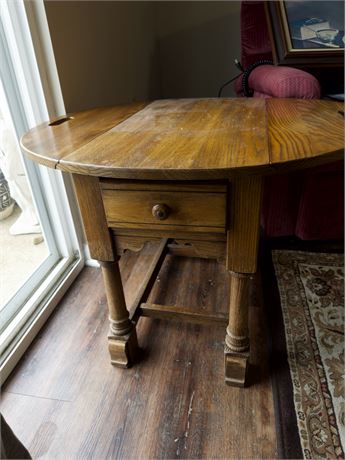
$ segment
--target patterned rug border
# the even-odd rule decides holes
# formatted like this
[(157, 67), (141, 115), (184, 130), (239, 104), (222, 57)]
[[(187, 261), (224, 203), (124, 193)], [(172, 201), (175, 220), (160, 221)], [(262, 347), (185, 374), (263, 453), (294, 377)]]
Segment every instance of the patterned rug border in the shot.
[(315, 326), (312, 319), (301, 271), (303, 267), (343, 267), (343, 257), (339, 254), (318, 253), (301, 251), (273, 250), (272, 255), (273, 264), (280, 296), (284, 327), (287, 353), (293, 390), (293, 397), (301, 444), (304, 458), (314, 458), (315, 452), (312, 452), (312, 442), (309, 438), (307, 423), (301, 400), (302, 396), (302, 391), (300, 384), (301, 377), (297, 361), (297, 354), (303, 352), (296, 348), (291, 336), (292, 325), (289, 310), (289, 300), (287, 296), (285, 277), (288, 269), (293, 280), (296, 284), (296, 298), (300, 297), (307, 329), (309, 335), (305, 338), (313, 352), (315, 361), (314, 376), (317, 375), (319, 386), (316, 391), (322, 391), (323, 396), (322, 402), (333, 441), (334, 448), (332, 452), (328, 450), (325, 458), (343, 458), (344, 454), (341, 444), (339, 429), (327, 378), (316, 335)]

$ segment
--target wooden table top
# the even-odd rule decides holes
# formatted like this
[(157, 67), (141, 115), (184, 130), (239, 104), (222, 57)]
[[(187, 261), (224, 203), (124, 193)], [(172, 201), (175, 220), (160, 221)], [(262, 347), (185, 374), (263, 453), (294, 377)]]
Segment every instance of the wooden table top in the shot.
[(21, 145), (28, 156), (36, 162), (67, 172), (107, 177), (130, 179), (171, 179), (178, 180), (217, 179), (231, 177), (232, 173), (250, 169), (254, 172), (266, 174), (276, 170), (314, 165), (342, 158), (344, 146), (344, 116), (338, 112), (344, 109), (341, 103), (323, 100), (221, 98), (200, 99), (158, 100), (154, 102), (94, 109), (70, 115), (70, 120), (52, 124), (48, 122), (30, 130), (21, 140)]

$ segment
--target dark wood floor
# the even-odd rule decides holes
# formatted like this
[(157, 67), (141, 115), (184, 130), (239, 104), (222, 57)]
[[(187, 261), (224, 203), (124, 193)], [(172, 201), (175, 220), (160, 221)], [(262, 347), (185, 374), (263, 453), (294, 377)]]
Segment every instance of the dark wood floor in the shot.
[[(259, 294), (254, 295), (250, 313), (252, 348), (251, 385), (243, 390), (224, 385), (223, 356), (223, 342), (225, 334), (223, 327), (213, 327), (145, 318), (139, 319), (138, 338), (143, 351), (141, 361), (131, 369), (123, 370), (110, 366), (106, 338), (108, 329), (107, 312), (100, 270), (95, 268), (85, 268), (3, 388), (1, 410), (13, 430), (26, 446), (34, 458), (56, 459), (104, 459), (127, 458), (136, 459), (205, 458), (209, 459), (276, 458), (275, 424), (270, 380), (267, 365), (266, 334)], [(205, 310), (227, 310), (228, 287), (224, 269), (213, 261), (179, 258), (169, 256), (162, 269), (150, 300), (154, 302), (175, 305), (198, 306)], [(127, 297), (129, 301), (135, 297), (136, 289), (154, 252), (149, 245), (139, 255), (127, 253), (120, 264)]]

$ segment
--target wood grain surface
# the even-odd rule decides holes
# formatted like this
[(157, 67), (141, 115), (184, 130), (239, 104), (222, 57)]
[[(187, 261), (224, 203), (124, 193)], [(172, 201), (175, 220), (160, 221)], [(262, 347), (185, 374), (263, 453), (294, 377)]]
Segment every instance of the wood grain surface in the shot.
[(217, 313), (210, 314), (212, 313), (205, 314), (183, 306), (172, 306), (143, 303), (140, 306), (140, 312), (142, 316), (147, 317), (166, 319), (181, 321), (185, 321), (189, 323), (206, 324), (210, 325), (210, 327), (217, 325), (221, 325), (226, 326), (228, 323), (228, 315)]
[(335, 101), (316, 100), (274, 99), (219, 98), (215, 99), (193, 99), (161, 100), (150, 103), (94, 110), (73, 114), (73, 119), (55, 126), (45, 124), (33, 129), (23, 137), (21, 143), (24, 150), (35, 161), (64, 171), (123, 179), (186, 180), (230, 178), (233, 171), (250, 169), (255, 172), (272, 173), (280, 166), (291, 169), (341, 158), (344, 145), (343, 116), (338, 113), (343, 106)]
[(131, 105), (111, 107), (97, 108), (69, 115), (70, 119), (60, 124), (54, 124), (54, 121), (49, 121), (38, 126), (27, 133), (21, 140), (21, 146), (29, 157), (33, 160), (52, 168), (56, 168), (59, 161), (67, 155), (79, 148), (113, 127), (113, 126), (129, 117), (145, 106), (145, 103), (136, 103)]
[[(169, 253), (182, 256), (191, 257), (212, 258), (217, 259), (222, 262), (225, 260), (226, 248), (226, 243), (224, 240), (225, 235), (217, 234), (206, 234), (201, 233), (197, 234), (193, 234), (193, 239), (190, 234), (188, 240), (182, 239), (175, 240), (172, 238), (172, 243), (168, 244)], [(154, 233), (144, 236), (122, 235), (116, 234), (116, 250), (118, 255), (122, 255), (126, 249), (129, 249), (136, 252), (141, 250), (147, 241), (160, 241), (161, 237), (155, 235), (155, 231)], [(209, 240), (200, 240), (200, 237), (208, 238), (208, 235), (219, 236), (219, 241)], [(115, 231), (122, 231), (120, 229)]]
[(99, 261), (114, 261), (115, 259), (112, 240), (110, 232), (108, 228), (103, 203), (99, 181), (97, 177), (74, 174), (73, 180), (78, 201), (83, 221), (84, 230), (86, 235), (91, 257)]
[(224, 262), (226, 257), (225, 258), (226, 250), (226, 243), (222, 241), (215, 242), (213, 241), (184, 240), (183, 240), (177, 239), (172, 243), (168, 245), (169, 252), (173, 254), (183, 256), (190, 257), (211, 258), (216, 259), (220, 262)]
[(192, 171), (211, 172), (218, 169), (225, 170), (243, 166), (254, 166), (267, 164), (268, 160), (266, 133), (265, 104), (263, 100), (217, 99), (186, 99), (182, 100), (165, 100), (153, 102), (130, 118), (95, 139), (89, 144), (62, 158), (59, 167), (64, 170), (88, 173), (92, 164), (92, 172), (102, 176), (132, 177), (136, 172), (141, 171), (141, 178), (149, 176), (155, 177), (160, 176), (172, 177), (180, 172), (183, 177), (193, 177)]
[(158, 275), (161, 268), (163, 264), (168, 251), (167, 247), (168, 239), (162, 239), (157, 246), (157, 250), (152, 259), (146, 268), (145, 276), (139, 288), (138, 288), (136, 296), (133, 302), (130, 306), (130, 318), (133, 319), (136, 315), (141, 303), (145, 302), (149, 297), (150, 293)]
[(259, 242), (260, 222), (260, 211), (262, 191), (262, 177), (251, 175), (238, 175), (232, 183), (232, 190), (230, 215), (230, 227), (227, 233), (227, 254), (226, 265), (228, 270), (241, 273), (255, 273), (257, 266), (257, 255)]
[(344, 152), (344, 117), (339, 111), (344, 110), (343, 104), (338, 102), (323, 100), (270, 99), (267, 103), (268, 130), (270, 149), (270, 163), (274, 166), (291, 166), (296, 162), (307, 163), (312, 160), (316, 161), (317, 157), (323, 157), (329, 161), (333, 154), (336, 159)]
[[(266, 333), (259, 291), (250, 303), (250, 323), (252, 371), (250, 377), (255, 383), (244, 390), (224, 385), (223, 358), (224, 327), (198, 325), (172, 321), (141, 318), (137, 328), (139, 344), (142, 350), (142, 361), (131, 369), (123, 370), (109, 365), (109, 357), (105, 339), (108, 329), (107, 309), (100, 269), (86, 268), (82, 273), (33, 344), (2, 391), (1, 411), (16, 434), (27, 447), (33, 458), (48, 459), (147, 459), (198, 458), (202, 459), (276, 458), (276, 438), (271, 383), (267, 365)], [(226, 273), (215, 261), (168, 257), (160, 274), (149, 302), (161, 304), (198, 306), (204, 314), (215, 312), (228, 314), (228, 287)], [(148, 245), (141, 254), (126, 253), (120, 264), (127, 305), (133, 302), (137, 289), (155, 252)]]
[(119, 180), (109, 179), (100, 177), (100, 185), (102, 190), (122, 190), (145, 191), (188, 192), (227, 193), (228, 189), (228, 181), (176, 181), (172, 182), (166, 181), (141, 181)]
[(128, 334), (132, 330), (132, 325), (129, 319), (129, 312), (125, 300), (118, 261), (108, 262), (101, 262), (101, 266), (106, 295), (109, 314), (110, 326), (110, 333), (115, 336), (120, 336)]
[[(188, 230), (189, 227), (193, 227), (197, 231), (224, 233), (226, 221), (226, 194), (214, 193), (206, 193), (151, 191), (135, 191), (129, 190), (123, 191), (103, 190), (103, 201), (106, 215), (109, 227), (144, 228), (151, 229), (156, 226), (173, 229)], [(167, 210), (167, 215), (165, 219), (159, 220), (153, 213), (153, 208), (159, 204), (165, 206)]]
[(146, 241), (150, 241), (150, 239), (163, 238), (167, 238), (180, 239), (190, 241), (202, 241), (226, 242), (226, 234), (208, 233), (195, 232), (187, 231), (176, 231), (158, 229), (155, 227), (149, 230), (133, 229), (111, 229), (112, 233), (116, 236), (129, 236), (141, 238), (146, 239)]

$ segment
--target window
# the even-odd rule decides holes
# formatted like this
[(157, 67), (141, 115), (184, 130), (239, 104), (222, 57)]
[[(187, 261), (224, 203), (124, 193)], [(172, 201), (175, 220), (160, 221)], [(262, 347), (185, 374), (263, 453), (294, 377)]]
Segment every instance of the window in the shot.
[[(35, 164), (20, 153), (19, 139), (29, 128), (49, 119), (54, 111), (64, 111), (62, 98), (60, 89), (45, 16), (43, 1), (34, 2), (31, 11), (31, 25), (40, 44), (40, 35), (46, 46), (46, 53), (40, 53), (40, 69), (46, 77), (45, 88), (42, 82), (28, 22), (28, 17), (23, 1), (3, 0), (0, 4), (0, 51), (1, 67), (0, 104), (2, 109), (3, 125), (7, 138), (13, 137), (12, 150), (3, 141), (2, 156), (11, 162), (15, 173), (10, 175), (7, 170), (9, 187), (25, 175), (28, 199), (32, 204), (30, 212), (38, 220), (33, 219), (34, 230), (41, 230), (41, 236), (45, 249), (37, 262), (21, 281), (15, 293), (5, 297), (0, 314), (0, 338), (1, 356), (0, 365), (3, 382), (66, 290), (84, 265), (79, 214), (70, 177), (61, 173)], [(25, 258), (21, 254), (14, 258), (18, 268)], [(11, 251), (11, 243), (2, 245), (1, 251)], [(54, 85), (49, 80), (49, 75), (54, 75)], [(0, 272), (6, 270), (6, 266), (1, 266)], [(22, 222), (29, 223), (26, 217)], [(50, 103), (48, 116), (48, 99)], [(28, 210), (21, 209), (22, 214)], [(42, 38), (42, 30), (46, 34)], [(22, 172), (17, 174), (20, 167)], [(24, 208), (24, 204), (17, 203)]]

